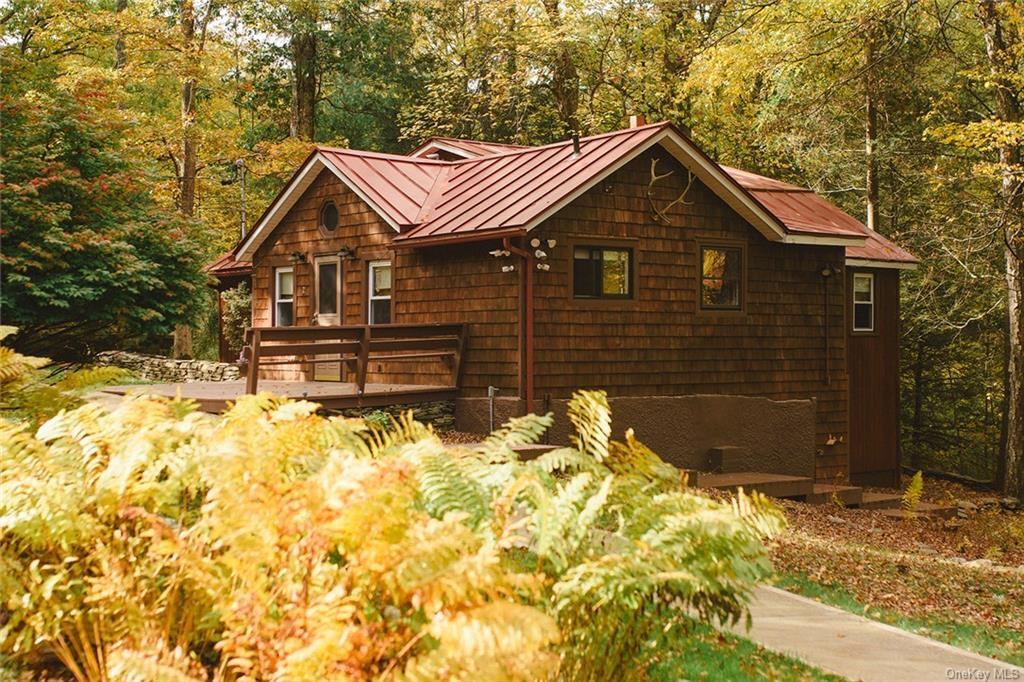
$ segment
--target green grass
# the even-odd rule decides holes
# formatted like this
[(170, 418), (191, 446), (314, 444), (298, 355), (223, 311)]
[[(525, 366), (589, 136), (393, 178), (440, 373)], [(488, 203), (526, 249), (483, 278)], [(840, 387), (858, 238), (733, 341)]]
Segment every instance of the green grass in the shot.
[(850, 612), (971, 651), (1019, 666), (1024, 666), (1024, 635), (1006, 628), (995, 628), (949, 621), (930, 616), (910, 617), (889, 609), (862, 603), (851, 593), (839, 585), (824, 585), (813, 581), (801, 574), (783, 574), (778, 576), (776, 583), (781, 588)]
[(769, 680), (776, 682), (810, 681), (815, 682), (842, 682), (844, 678), (829, 674), (799, 660), (765, 649), (751, 641), (728, 633), (721, 633), (706, 625), (694, 625), (687, 635), (681, 635), (673, 646), (665, 650), (665, 655), (649, 669), (649, 679), (655, 682), (676, 682), (680, 680), (727, 680), (734, 682)]

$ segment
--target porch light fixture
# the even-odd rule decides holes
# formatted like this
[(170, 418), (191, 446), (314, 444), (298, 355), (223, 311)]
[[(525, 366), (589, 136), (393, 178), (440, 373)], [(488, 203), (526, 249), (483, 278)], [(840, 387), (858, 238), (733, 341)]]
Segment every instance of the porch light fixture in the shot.
[(354, 249), (348, 246), (343, 246), (338, 250), (337, 254), (340, 258), (346, 260), (350, 259), (354, 259), (356, 255)]
[(821, 269), (820, 273), (823, 278), (828, 278), (832, 276), (840, 273), (840, 269), (831, 264), (825, 266)]
[(294, 265), (301, 263), (305, 263), (307, 259), (305, 253), (296, 251), (290, 254), (290, 262)]

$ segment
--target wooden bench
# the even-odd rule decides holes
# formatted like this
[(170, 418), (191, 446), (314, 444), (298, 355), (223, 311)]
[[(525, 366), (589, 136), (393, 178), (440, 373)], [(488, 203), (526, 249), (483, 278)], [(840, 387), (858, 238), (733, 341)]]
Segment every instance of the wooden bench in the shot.
[[(254, 327), (246, 329), (243, 356), (248, 364), (246, 375), (246, 394), (257, 393), (260, 368), (279, 365), (315, 365), (321, 363), (343, 363), (351, 369), (355, 377), (357, 395), (363, 395), (366, 384), (367, 368), (371, 362), (438, 358), (450, 369), (450, 386), (457, 389), (460, 379), (466, 339), (466, 326), (462, 324), (387, 324), (377, 325), (313, 326), (305, 327)], [(333, 356), (324, 359), (319, 356)]]

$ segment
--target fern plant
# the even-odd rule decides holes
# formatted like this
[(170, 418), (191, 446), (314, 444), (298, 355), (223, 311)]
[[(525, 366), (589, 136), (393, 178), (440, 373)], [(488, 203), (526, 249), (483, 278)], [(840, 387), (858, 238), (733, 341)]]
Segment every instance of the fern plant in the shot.
[(908, 483), (903, 493), (901, 501), (903, 510), (910, 516), (916, 515), (924, 489), (923, 472), (917, 471)]
[(537, 440), (551, 422), (550, 415), (514, 418), (474, 449), (449, 447), (408, 413), (384, 428), (361, 420), (318, 416), (316, 404), (261, 395), (243, 397), (223, 417), (202, 416), (191, 403), (153, 398), (126, 399), (113, 412), (92, 404), (61, 412), (35, 430), (26, 423), (2, 427), (5, 456), (0, 464), (0, 592), (3, 596), (0, 654), (27, 663), (52, 654), (78, 680), (567, 679), (640, 678), (661, 639), (693, 616), (731, 621), (742, 617), (751, 588), (770, 571), (761, 539), (781, 529), (781, 514), (756, 495), (721, 504), (684, 489), (676, 472), (627, 432), (622, 443), (611, 440), (608, 402), (602, 393), (577, 393), (569, 411), (578, 431), (573, 445), (523, 463), (511, 447)]
[[(59, 371), (55, 373), (56, 379), (39, 370), (52, 364), (48, 358), (26, 356), (0, 344), (0, 409), (13, 416), (28, 419), (38, 423), (56, 414), (61, 410), (82, 404), (81, 395), (100, 386), (125, 381), (133, 377), (127, 370), (114, 367), (89, 367), (73, 371)], [(9, 326), (0, 326), (0, 341), (16, 332), (17, 328)]]

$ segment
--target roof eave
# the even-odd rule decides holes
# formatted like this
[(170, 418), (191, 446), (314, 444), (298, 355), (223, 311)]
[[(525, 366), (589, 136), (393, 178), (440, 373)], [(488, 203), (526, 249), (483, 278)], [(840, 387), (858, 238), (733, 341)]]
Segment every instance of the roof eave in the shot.
[(512, 228), (513, 229), (478, 230), (469, 232), (432, 236), (417, 237), (413, 236), (402, 236), (396, 237), (391, 244), (396, 248), (406, 248), (411, 249), (452, 244), (462, 244), (525, 236), (528, 231), (524, 228)]
[(892, 261), (877, 259), (867, 259), (863, 258), (847, 257), (845, 260), (845, 264), (850, 267), (856, 267), (882, 269), (909, 270), (914, 270), (918, 268), (919, 262), (897, 261)]

